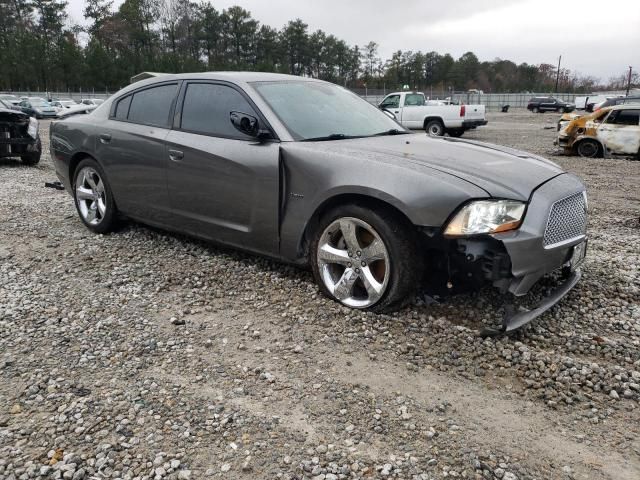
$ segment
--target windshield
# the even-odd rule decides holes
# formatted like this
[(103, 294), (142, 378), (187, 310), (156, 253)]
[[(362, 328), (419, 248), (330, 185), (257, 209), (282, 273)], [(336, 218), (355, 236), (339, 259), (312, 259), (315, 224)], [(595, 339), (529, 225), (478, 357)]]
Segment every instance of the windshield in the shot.
[(320, 139), (324, 137), (341, 138), (370, 136), (393, 130), (404, 131), (402, 127), (380, 110), (363, 99), (343, 88), (332, 84), (309, 81), (286, 81), (284, 82), (254, 82), (252, 85), (274, 112), (296, 140)]
[(30, 102), (32, 106), (45, 107), (49, 107), (50, 105), (50, 104), (42, 100), (38, 99), (30, 99)]

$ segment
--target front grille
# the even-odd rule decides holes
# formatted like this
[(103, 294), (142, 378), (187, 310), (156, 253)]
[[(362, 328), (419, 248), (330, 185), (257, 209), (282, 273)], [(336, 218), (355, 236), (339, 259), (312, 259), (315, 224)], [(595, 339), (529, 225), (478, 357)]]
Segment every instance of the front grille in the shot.
[(543, 243), (546, 249), (582, 236), (586, 233), (587, 215), (587, 211), (586, 198), (583, 191), (555, 202), (552, 206), (545, 231)]

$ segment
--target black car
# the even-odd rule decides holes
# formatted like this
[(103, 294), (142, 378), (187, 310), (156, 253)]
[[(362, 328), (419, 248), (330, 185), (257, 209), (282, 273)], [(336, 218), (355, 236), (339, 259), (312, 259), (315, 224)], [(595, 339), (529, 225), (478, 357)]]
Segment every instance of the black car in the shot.
[(563, 112), (568, 113), (575, 110), (575, 104), (571, 103), (552, 97), (532, 97), (527, 104), (527, 109), (535, 113), (548, 111)]
[(628, 96), (626, 97), (620, 97), (610, 98), (594, 107), (594, 112), (602, 108), (611, 106), (627, 104), (640, 104), (640, 96)]
[(38, 133), (38, 122), (27, 114), (11, 108), (4, 101), (0, 100), (0, 158), (9, 157), (20, 157), (23, 163), (30, 165), (36, 164), (40, 161), (41, 153), (41, 142)]

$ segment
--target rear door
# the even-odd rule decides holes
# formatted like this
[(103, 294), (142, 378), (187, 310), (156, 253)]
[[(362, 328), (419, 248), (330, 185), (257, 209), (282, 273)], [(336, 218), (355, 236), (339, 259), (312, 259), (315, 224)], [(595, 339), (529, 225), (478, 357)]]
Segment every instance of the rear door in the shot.
[(554, 99), (550, 97), (545, 97), (541, 99), (540, 106), (540, 110), (553, 110), (557, 108), (555, 99)]
[(164, 139), (168, 135), (178, 89), (178, 82), (167, 82), (146, 87), (118, 99), (113, 102), (109, 120), (99, 125), (96, 134), (96, 154), (103, 165), (110, 182), (119, 209), (132, 216), (155, 223), (166, 225), (170, 224), (166, 173), (167, 161)]
[(636, 109), (615, 110), (611, 112), (605, 121), (598, 129), (598, 137), (603, 143), (610, 153), (634, 155), (640, 152), (640, 108)]
[(278, 254), (280, 178), (279, 165), (280, 146), (277, 141), (259, 141), (236, 130), (230, 120), (230, 112), (237, 111), (257, 117), (262, 125), (267, 124), (249, 98), (239, 87), (224, 82), (204, 81), (189, 81), (183, 86), (173, 131), (167, 136), (168, 182), (171, 207), (182, 229), (188, 232), (261, 253)]

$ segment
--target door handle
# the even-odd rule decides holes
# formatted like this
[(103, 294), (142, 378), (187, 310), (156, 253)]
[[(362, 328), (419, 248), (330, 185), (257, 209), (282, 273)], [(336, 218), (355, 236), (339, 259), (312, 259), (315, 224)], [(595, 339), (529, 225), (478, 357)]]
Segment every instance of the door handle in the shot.
[(99, 135), (100, 141), (101, 143), (106, 144), (110, 142), (112, 137), (111, 136), (110, 134), (101, 134)]
[(172, 161), (178, 161), (183, 159), (184, 155), (185, 154), (181, 151), (170, 149), (168, 151), (169, 156)]
[(395, 114), (399, 114), (401, 112), (399, 110), (395, 110), (394, 112)]

